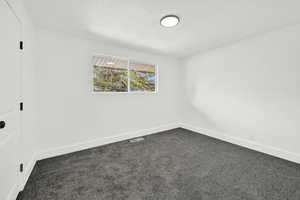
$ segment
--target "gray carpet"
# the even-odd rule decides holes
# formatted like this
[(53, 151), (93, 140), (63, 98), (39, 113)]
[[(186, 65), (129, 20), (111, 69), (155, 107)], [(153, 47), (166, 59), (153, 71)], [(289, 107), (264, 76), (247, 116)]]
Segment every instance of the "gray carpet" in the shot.
[(228, 143), (182, 129), (176, 129), (145, 137), (145, 141), (138, 143), (130, 143), (126, 141), (74, 153), (40, 161), (36, 165), (22, 195), (21, 200), (300, 200), (300, 165), (257, 152)]

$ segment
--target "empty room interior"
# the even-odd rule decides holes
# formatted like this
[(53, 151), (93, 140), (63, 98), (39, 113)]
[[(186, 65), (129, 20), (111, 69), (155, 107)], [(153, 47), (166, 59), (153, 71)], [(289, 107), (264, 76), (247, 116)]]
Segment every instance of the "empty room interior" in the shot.
[(300, 0), (163, 0), (159, 1), (135, 0), (0, 0), (0, 200), (300, 200)]

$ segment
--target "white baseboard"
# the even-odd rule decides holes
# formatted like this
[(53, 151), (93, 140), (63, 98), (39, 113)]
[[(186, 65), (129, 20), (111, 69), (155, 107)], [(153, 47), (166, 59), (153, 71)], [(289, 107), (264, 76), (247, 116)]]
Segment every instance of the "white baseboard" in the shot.
[(100, 146), (121, 141), (133, 138), (138, 137), (144, 136), (157, 133), (163, 131), (174, 129), (179, 127), (177, 122), (171, 124), (163, 125), (153, 128), (139, 130), (137, 131), (129, 132), (105, 138), (101, 138), (71, 145), (67, 145), (63, 147), (55, 148), (44, 151), (34, 154), (24, 170), (24, 175), (21, 179), (19, 185), (17, 184), (13, 187), (8, 196), (6, 200), (15, 200), (19, 192), (23, 190), (32, 172), (35, 165), (38, 160), (44, 159), (61, 155), (78, 151), (86, 149)]
[(115, 135), (110, 137), (93, 139), (93, 140), (83, 142), (75, 144), (63, 146), (64, 147), (55, 148), (40, 152), (37, 157), (38, 160), (40, 160), (65, 154), (74, 152), (86, 149), (104, 145), (121, 141), (137, 137), (139, 137), (156, 133), (176, 128), (179, 128), (178, 123), (173, 123), (171, 124), (163, 125), (153, 128), (138, 130), (139, 131), (128, 132), (121, 134)]
[(34, 155), (25, 170), (23, 180), (22, 178), (19, 188), (17, 185), (13, 188), (8, 196), (7, 200), (14, 200), (20, 190), (23, 190), (26, 183), (37, 161), (40, 160), (65, 154), (96, 147), (129, 139), (148, 135), (157, 133), (163, 131), (170, 130), (176, 128), (182, 128), (205, 135), (231, 143), (251, 149), (278, 157), (287, 160), (298, 163), (300, 163), (300, 155), (280, 149), (270, 146), (239, 138), (230, 136), (225, 134), (214, 131), (208, 129), (204, 129), (200, 127), (193, 126), (186, 123), (173, 123), (171, 124), (163, 125), (153, 128), (138, 130), (139, 131), (128, 132), (104, 138), (99, 138), (92, 140), (70, 145), (67, 145), (62, 147), (45, 150), (39, 153)]
[(13, 186), (11, 190), (7, 196), (6, 200), (16, 200), (17, 196), (18, 196), (19, 192), (23, 190), (34, 167), (37, 160), (36, 157), (37, 159), (36, 155), (34, 155), (27, 165), (25, 169), (24, 170), (24, 175), (20, 178), (19, 183), (17, 183)]
[(37, 161), (37, 154), (34, 154), (31, 159), (28, 163), (24, 170), (24, 174), (20, 182), (19, 189), (21, 191), (23, 190), (29, 178), (29, 176), (30, 176)]
[(19, 189), (18, 184), (15, 184), (11, 189), (9, 193), (6, 198), (6, 200), (16, 200), (18, 194), (20, 190)]
[(248, 140), (231, 136), (221, 133), (207, 129), (203, 129), (203, 128), (190, 125), (186, 123), (181, 123), (179, 126), (182, 128), (205, 135), (218, 139), (231, 143), (251, 149), (257, 151), (271, 155), (280, 158), (294, 162), (300, 164), (300, 155), (278, 148), (263, 144)]

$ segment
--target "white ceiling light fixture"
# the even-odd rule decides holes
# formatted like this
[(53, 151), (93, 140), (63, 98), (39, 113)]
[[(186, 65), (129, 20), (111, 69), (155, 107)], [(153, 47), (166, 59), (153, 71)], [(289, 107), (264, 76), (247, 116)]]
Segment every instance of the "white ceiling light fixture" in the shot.
[(162, 17), (160, 21), (160, 24), (164, 27), (170, 28), (176, 26), (180, 21), (179, 17), (175, 15), (167, 15), (163, 17)]

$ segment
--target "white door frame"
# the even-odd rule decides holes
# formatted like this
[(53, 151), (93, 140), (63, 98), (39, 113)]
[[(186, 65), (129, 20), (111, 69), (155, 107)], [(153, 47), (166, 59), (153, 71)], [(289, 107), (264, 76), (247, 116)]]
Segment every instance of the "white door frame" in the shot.
[[(16, 131), (18, 132), (17, 135), (18, 136), (16, 140), (17, 147), (16, 148), (16, 162), (20, 164), (23, 162), (24, 154), (23, 156), (22, 145), (22, 113), (20, 110), (16, 109), (19, 113), (17, 116), (18, 118), (18, 124), (15, 126), (19, 126), (18, 127)], [(23, 98), (23, 89), (22, 85), (23, 81), (23, 75), (22, 71), (23, 65), (23, 54), (21, 49), (19, 49), (18, 57), (19, 59), (19, 72), (18, 76), (19, 86), (18, 90), (19, 94), (17, 96), (17, 100), (19, 103), (22, 102)], [(18, 15), (17, 10), (17, 5), (13, 5), (13, 3), (9, 0), (0, 0), (1, 1), (8, 6), (11, 12), (15, 17), (19, 27), (19, 35), (18, 37), (20, 42), (22, 41), (23, 25), (21, 19)], [(14, 199), (17, 195), (20, 190), (21, 190), (23, 175), (19, 170), (21, 169), (16, 168), (18, 169), (15, 169), (17, 173), (16, 178), (16, 184), (15, 182), (16, 187), (12, 189), (8, 195), (7, 193), (7, 197), (9, 199)], [(16, 105), (17, 107), (20, 105)], [(17, 45), (16, 48), (18, 48)]]

